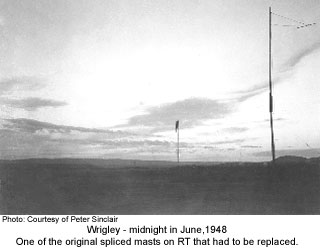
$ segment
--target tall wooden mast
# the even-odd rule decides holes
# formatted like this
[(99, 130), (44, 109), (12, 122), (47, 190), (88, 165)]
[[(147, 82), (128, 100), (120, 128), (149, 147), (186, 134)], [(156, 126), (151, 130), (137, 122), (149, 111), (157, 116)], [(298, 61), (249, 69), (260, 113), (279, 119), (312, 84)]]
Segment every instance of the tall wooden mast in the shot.
[(272, 158), (273, 164), (275, 161), (275, 147), (274, 138), (273, 119), (273, 105), (272, 86), (272, 16), (271, 7), (269, 7), (269, 107), (270, 117), (271, 137), (271, 142)]

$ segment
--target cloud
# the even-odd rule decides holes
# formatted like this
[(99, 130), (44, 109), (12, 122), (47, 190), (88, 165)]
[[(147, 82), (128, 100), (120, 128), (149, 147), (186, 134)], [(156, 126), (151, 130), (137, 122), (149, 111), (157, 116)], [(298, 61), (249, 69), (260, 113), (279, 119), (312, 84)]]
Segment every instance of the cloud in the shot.
[(34, 111), (40, 108), (52, 107), (59, 107), (67, 105), (67, 103), (63, 101), (60, 101), (49, 99), (35, 97), (31, 97), (20, 99), (12, 98), (7, 95), (12, 95), (17, 96), (21, 96), (21, 93), (27, 91), (33, 91), (41, 89), (45, 87), (47, 83), (44, 79), (38, 77), (26, 76), (22, 76), (16, 77), (7, 78), (0, 80), (0, 95), (1, 99), (0, 100), (1, 104), (3, 104), (13, 108), (22, 109), (29, 111)]
[(146, 114), (138, 115), (131, 117), (128, 121), (127, 126), (140, 126), (153, 127), (157, 131), (164, 131), (168, 130), (173, 129), (173, 125), (176, 120), (181, 120), (181, 125), (185, 128), (190, 128), (200, 124), (206, 120), (223, 118), (234, 111), (234, 107), (232, 103), (225, 101), (214, 100), (203, 98), (191, 98), (172, 103), (169, 103), (155, 107), (151, 107), (146, 110)]
[(175, 142), (163, 140), (153, 140), (144, 136), (138, 135), (125, 131), (91, 128), (68, 126), (60, 125), (28, 119), (8, 119), (4, 120), (0, 120), (0, 139), (2, 143), (0, 145), (0, 158), (17, 158), (40, 157), (111, 157), (124, 158), (129, 157), (133, 158), (140, 154), (161, 153), (165, 154), (175, 152)]
[(148, 147), (169, 147), (174, 146), (177, 144), (175, 142), (165, 141), (167, 140), (162, 141), (158, 140), (147, 140), (149, 139), (141, 140), (135, 140), (121, 139), (119, 140), (97, 141), (97, 144), (99, 144), (105, 147), (118, 148), (133, 148), (142, 147), (148, 150), (149, 152), (150, 148)]
[(34, 111), (40, 108), (45, 108), (49, 107), (53, 108), (57, 107), (66, 106), (67, 104), (66, 102), (53, 100), (51, 99), (47, 99), (32, 97), (30, 98), (18, 99), (2, 98), (1, 101), (4, 104), (14, 108), (23, 109), (29, 111)]
[[(213, 149), (218, 150), (219, 148), (215, 146), (220, 145), (225, 145), (236, 144), (240, 144), (246, 141), (244, 140), (246, 139), (225, 139), (227, 140), (223, 140), (212, 142), (211, 142), (208, 144), (203, 144), (199, 143), (197, 144), (193, 144), (193, 146), (189, 144), (187, 144), (187, 147), (201, 147), (205, 149)], [(221, 150), (224, 150), (222, 147)]]
[(230, 144), (239, 144), (244, 142), (246, 140), (244, 139), (234, 139), (230, 140), (225, 140), (213, 142), (211, 144), (217, 145)]
[[(262, 124), (262, 126), (267, 126), (265, 125), (269, 126), (270, 120), (271, 119), (265, 119), (261, 120), (255, 121), (255, 123)], [(273, 121), (282, 122), (288, 121), (288, 119), (280, 117), (276, 118), (274, 118)]]
[(130, 158), (134, 159), (143, 155), (148, 159), (152, 159), (155, 157), (160, 157), (159, 160), (164, 158), (168, 159), (168, 155), (174, 159), (175, 155), (175, 143), (166, 141), (138, 140), (117, 140), (95, 141), (90, 138), (81, 140), (81, 139), (74, 140), (62, 139), (49, 139), (45, 137), (35, 136), (28, 136), (28, 134), (7, 130), (0, 130), (0, 136), (1, 140), (0, 149), (0, 155), (1, 159), (32, 158), (48, 158), (55, 157), (59, 158), (63, 157), (92, 158), (100, 157), (117, 158)]
[(306, 57), (310, 55), (316, 51), (320, 49), (320, 40), (309, 47), (306, 48), (300, 51), (289, 59), (283, 66), (283, 71), (287, 71), (290, 70), (295, 67)]
[(253, 149), (258, 148), (262, 148), (262, 146), (254, 145), (244, 145), (240, 147), (243, 148), (248, 148)]
[[(146, 157), (153, 160), (156, 157), (175, 160), (176, 142), (168, 140), (149, 137), (124, 131), (70, 126), (59, 125), (35, 120), (20, 118), (22, 119), (10, 119), (0, 120), (0, 154), (1, 158), (17, 158), (40, 157), (108, 157), (127, 158)], [(233, 150), (233, 146), (237, 147), (245, 141), (244, 139), (227, 139), (210, 143), (197, 143), (181, 142), (180, 147), (182, 154), (186, 157), (200, 155), (210, 152), (210, 155), (225, 151)]]
[(88, 133), (109, 134), (113, 138), (121, 136), (126, 136), (134, 134), (121, 131), (115, 131), (103, 129), (91, 128), (80, 127), (60, 125), (44, 122), (39, 121), (31, 119), (20, 118), (18, 119), (5, 119), (6, 122), (2, 125), (3, 128), (22, 132), (31, 133), (41, 132), (56, 133), (70, 133), (74, 131), (82, 133)]
[[(233, 99), (234, 101), (239, 102), (243, 102), (250, 98), (254, 97), (267, 91), (269, 91), (269, 81), (265, 81), (261, 83), (248, 88), (243, 90), (236, 91), (230, 94), (236, 95), (235, 96)], [(272, 82), (273, 86), (279, 84), (284, 78), (284, 76), (282, 76), (278, 75), (278, 76), (273, 77)]]
[(44, 79), (36, 77), (26, 76), (19, 76), (21, 77), (17, 77), (5, 78), (1, 80), (0, 81), (0, 95), (11, 93), (15, 91), (31, 91), (40, 89), (44, 87), (45, 83)]
[(231, 134), (236, 133), (241, 133), (246, 131), (250, 129), (246, 127), (228, 127), (230, 128), (226, 128), (222, 129), (222, 131), (228, 133), (233, 133)]
[[(274, 86), (281, 83), (289, 77), (290, 77), (290, 74), (284, 74), (292, 70), (306, 57), (310, 55), (320, 49), (320, 41), (316, 43), (315, 43), (311, 46), (304, 49), (300, 51), (287, 60), (287, 61), (282, 67), (278, 74), (273, 76), (272, 82), (273, 86)], [(269, 81), (265, 81), (263, 82), (255, 85), (246, 89), (233, 92), (232, 94), (237, 96), (235, 98), (238, 102), (242, 102), (247, 100), (248, 99), (263, 93), (267, 91), (269, 91)]]

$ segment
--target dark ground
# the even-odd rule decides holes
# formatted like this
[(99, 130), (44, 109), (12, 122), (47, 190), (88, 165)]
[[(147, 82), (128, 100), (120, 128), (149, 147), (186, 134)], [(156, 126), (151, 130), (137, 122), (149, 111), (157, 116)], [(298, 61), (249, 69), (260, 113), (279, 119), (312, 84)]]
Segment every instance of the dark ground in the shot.
[(43, 160), (0, 161), (0, 214), (7, 214), (163, 214), (312, 214), (320, 214), (320, 168), (319, 159), (310, 160), (291, 158), (277, 159), (277, 164), (273, 166), (264, 163), (191, 163), (178, 165), (167, 162), (153, 162), (110, 160), (73, 160), (69, 159), (51, 160)]

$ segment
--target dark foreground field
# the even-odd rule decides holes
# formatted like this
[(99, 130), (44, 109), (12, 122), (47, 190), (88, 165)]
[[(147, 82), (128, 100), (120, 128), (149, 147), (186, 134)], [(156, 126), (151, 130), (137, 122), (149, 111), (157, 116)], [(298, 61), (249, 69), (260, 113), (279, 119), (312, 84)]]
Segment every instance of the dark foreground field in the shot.
[(320, 214), (320, 170), (319, 159), (308, 160), (283, 158), (278, 160), (277, 164), (273, 167), (267, 164), (257, 163), (212, 164), (208, 163), (193, 163), (177, 165), (169, 162), (150, 162), (110, 160), (39, 160), (0, 161), (0, 214), (7, 214)]

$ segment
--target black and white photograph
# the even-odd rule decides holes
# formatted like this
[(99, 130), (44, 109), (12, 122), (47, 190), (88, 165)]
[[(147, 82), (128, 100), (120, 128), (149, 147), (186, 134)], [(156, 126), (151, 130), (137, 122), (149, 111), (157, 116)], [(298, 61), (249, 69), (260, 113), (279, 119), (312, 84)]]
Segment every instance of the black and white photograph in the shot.
[(0, 214), (39, 215), (104, 215), (108, 214), (123, 215), (320, 215), (320, 1), (312, 0), (59, 0), (0, 0)]

